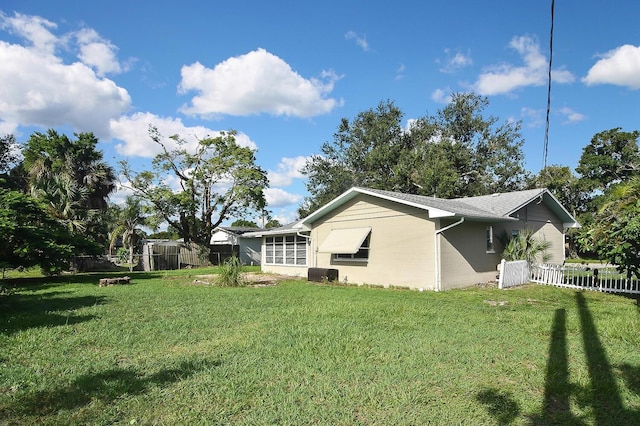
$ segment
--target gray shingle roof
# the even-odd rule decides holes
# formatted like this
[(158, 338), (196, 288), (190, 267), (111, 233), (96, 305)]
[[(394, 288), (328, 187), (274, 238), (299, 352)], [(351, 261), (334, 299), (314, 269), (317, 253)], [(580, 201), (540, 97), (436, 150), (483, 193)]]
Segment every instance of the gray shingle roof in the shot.
[(369, 188), (354, 187), (299, 222), (308, 225), (359, 194), (365, 194), (416, 207), (429, 211), (430, 217), (464, 217), (471, 220), (490, 221), (504, 221), (515, 220), (511, 215), (527, 204), (532, 202), (539, 198), (568, 226), (579, 226), (576, 221), (547, 189), (536, 189), (493, 194), (483, 196), (448, 199), (408, 194)]
[(364, 188), (356, 188), (368, 193), (374, 193), (389, 199), (406, 202), (413, 205), (429, 208), (433, 208), (451, 213), (457, 216), (463, 216), (471, 218), (500, 219), (505, 217), (492, 209), (485, 208), (485, 203), (478, 202), (474, 202), (474, 198), (479, 198), (481, 197), (450, 199), (445, 199), (433, 197), (416, 195), (380, 190)]

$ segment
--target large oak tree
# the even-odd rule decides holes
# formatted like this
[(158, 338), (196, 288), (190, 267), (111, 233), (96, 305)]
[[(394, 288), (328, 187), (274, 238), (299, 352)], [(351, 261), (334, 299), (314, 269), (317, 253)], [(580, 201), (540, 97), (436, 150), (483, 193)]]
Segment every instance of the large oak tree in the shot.
[(391, 101), (382, 102), (375, 108), (360, 113), (351, 121), (345, 118), (341, 120), (332, 142), (324, 142), (320, 153), (311, 157), (302, 172), (308, 177), (307, 188), (309, 195), (297, 212), (302, 216), (309, 214), (354, 185), (444, 198), (478, 195), (520, 189), (525, 186), (527, 173), (524, 169), (523, 141), (520, 132), (520, 123), (509, 121), (502, 123), (494, 116), (485, 116), (488, 99), (471, 93), (454, 93), (450, 103), (434, 115), (411, 120), (409, 128), (403, 128), (403, 112)]
[[(186, 142), (177, 135), (170, 137), (177, 147), (170, 150), (167, 138), (163, 138), (155, 127), (150, 127), (150, 139), (161, 148), (161, 152), (153, 159), (152, 170), (134, 171), (126, 161), (121, 161), (122, 173), (127, 181), (124, 185), (131, 188), (135, 194), (146, 201), (151, 211), (150, 223), (154, 225), (164, 222), (177, 231), (181, 238), (186, 242), (194, 242), (208, 247), (212, 230), (227, 218), (244, 217), (249, 211), (262, 212), (266, 204), (263, 191), (268, 185), (266, 172), (256, 164), (255, 153), (251, 148), (239, 146), (236, 142), (234, 131), (224, 132), (219, 137), (210, 137), (199, 140), (196, 149), (191, 152), (186, 146)], [(170, 187), (167, 176), (173, 176), (178, 181), (178, 188)]]

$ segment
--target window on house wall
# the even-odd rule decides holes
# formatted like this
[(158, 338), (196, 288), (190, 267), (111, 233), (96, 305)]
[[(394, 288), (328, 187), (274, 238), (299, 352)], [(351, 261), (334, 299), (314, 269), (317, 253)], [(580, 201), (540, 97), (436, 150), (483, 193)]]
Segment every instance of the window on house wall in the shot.
[(494, 242), (493, 225), (492, 227), (491, 225), (486, 227), (486, 252), (489, 253), (495, 253)]
[(304, 237), (296, 235), (287, 235), (287, 236), (265, 237), (265, 264), (290, 265), (295, 265), (304, 266), (307, 262), (307, 242)]
[(369, 257), (370, 243), (370, 233), (364, 240), (356, 253), (351, 254), (333, 253), (333, 261), (367, 261)]

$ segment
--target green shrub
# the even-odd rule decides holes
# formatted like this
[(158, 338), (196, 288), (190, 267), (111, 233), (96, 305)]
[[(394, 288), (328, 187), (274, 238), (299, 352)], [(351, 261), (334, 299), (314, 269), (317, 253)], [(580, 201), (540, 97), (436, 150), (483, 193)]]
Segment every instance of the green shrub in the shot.
[(118, 260), (121, 264), (125, 264), (129, 262), (129, 251), (127, 248), (121, 247), (119, 248), (118, 248), (116, 252), (116, 256)]
[(220, 272), (216, 280), (216, 284), (223, 287), (241, 287), (246, 284), (241, 274), (242, 265), (238, 257), (234, 256), (224, 261), (220, 268)]

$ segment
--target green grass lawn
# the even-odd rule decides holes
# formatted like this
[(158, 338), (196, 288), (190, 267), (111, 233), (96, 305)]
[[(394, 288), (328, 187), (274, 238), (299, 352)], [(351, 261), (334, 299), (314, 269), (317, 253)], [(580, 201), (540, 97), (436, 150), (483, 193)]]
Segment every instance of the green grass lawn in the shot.
[(11, 282), (18, 285), (12, 296), (0, 298), (0, 424), (278, 424), (366, 425), (480, 424), (640, 424), (640, 310), (634, 299), (592, 292), (579, 292), (542, 286), (529, 286), (508, 290), (478, 288), (438, 293), (323, 285), (297, 281), (256, 288), (222, 288), (192, 284), (195, 271), (132, 273), (132, 285), (97, 287), (101, 274), (84, 274), (53, 279), (27, 278)]

